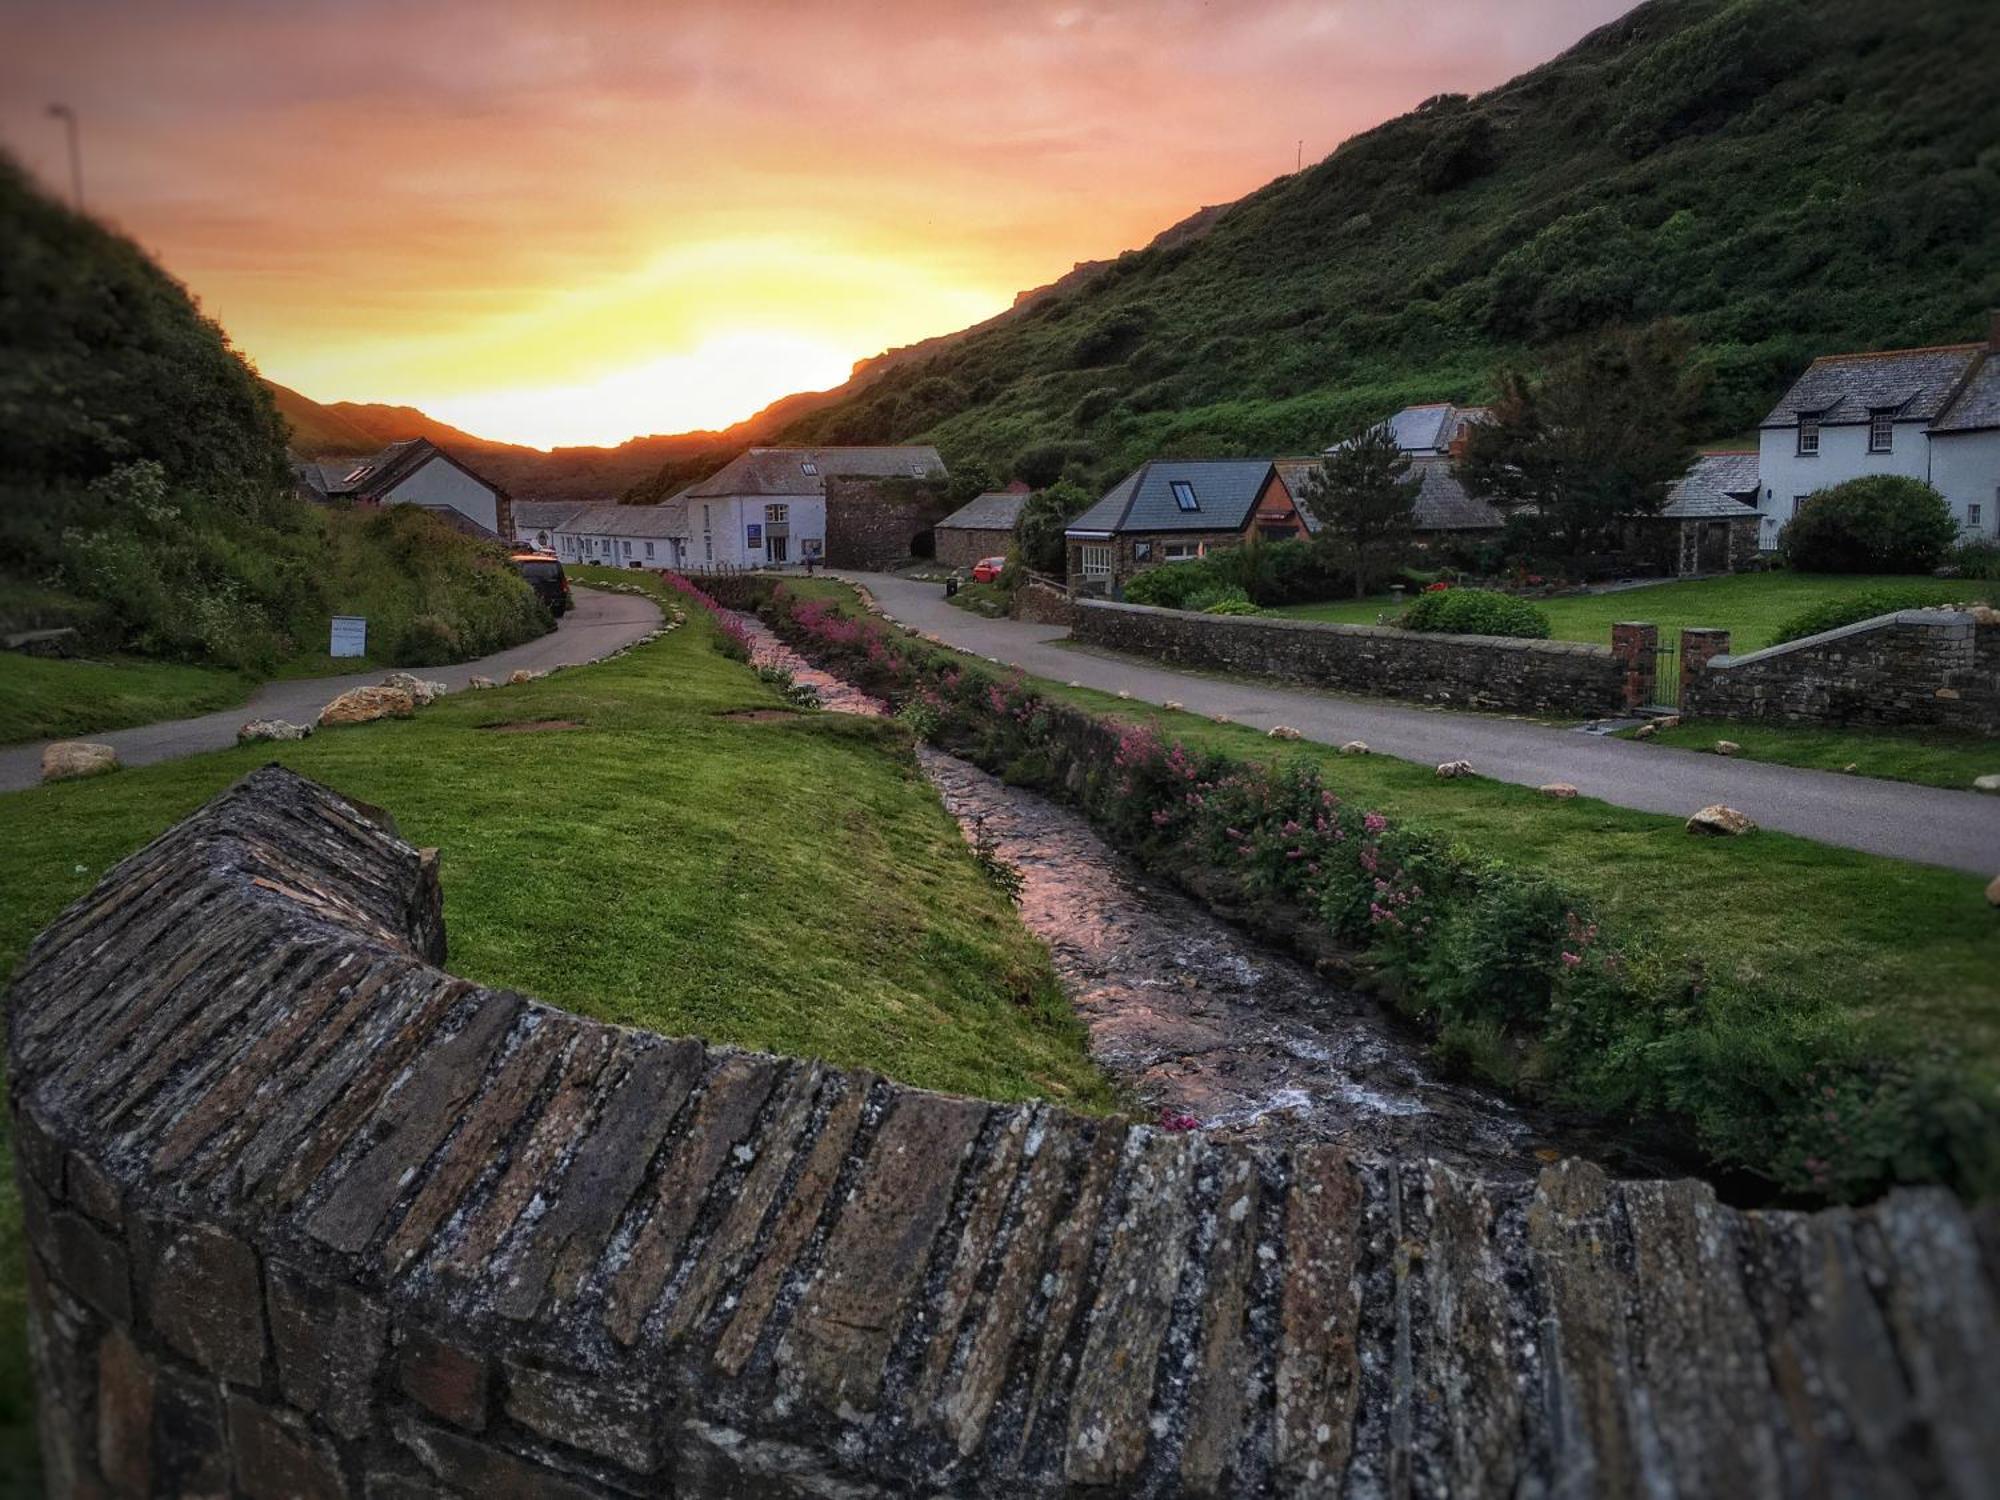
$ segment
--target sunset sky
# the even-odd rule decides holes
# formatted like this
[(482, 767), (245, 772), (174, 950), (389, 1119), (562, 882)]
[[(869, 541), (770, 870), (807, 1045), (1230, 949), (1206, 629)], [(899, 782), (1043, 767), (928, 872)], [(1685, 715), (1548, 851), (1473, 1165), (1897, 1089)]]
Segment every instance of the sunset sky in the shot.
[(1538, 63), (1628, 7), (1630, 0), (1249, 0), (1136, 4), (970, 0), (699, 4), (427, 0), (0, 0), (0, 141), (54, 190), (68, 191), (61, 127), (43, 109), (57, 99), (82, 120), (86, 201), (184, 279), (267, 375), (318, 399), (406, 402), (482, 435), (547, 446), (725, 425), (785, 393), (839, 383), (855, 359), (984, 318), (1081, 259), (1115, 255), (1202, 205), (1240, 196), (1341, 140), (1440, 91), (1477, 91)]

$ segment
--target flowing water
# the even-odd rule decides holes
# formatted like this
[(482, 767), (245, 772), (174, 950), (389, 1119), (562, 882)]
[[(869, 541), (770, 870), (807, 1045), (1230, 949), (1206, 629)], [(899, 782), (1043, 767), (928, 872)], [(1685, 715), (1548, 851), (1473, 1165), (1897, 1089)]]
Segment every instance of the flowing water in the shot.
[[(1057, 974), (1088, 1029), (1093, 1058), (1168, 1123), (1256, 1142), (1338, 1141), (1359, 1154), (1427, 1155), (1492, 1174), (1529, 1173), (1557, 1155), (1602, 1154), (1604, 1146), (1482, 1090), (1442, 1079), (1418, 1040), (1366, 996), (1330, 983), (1307, 965), (1249, 936), (1107, 846), (1080, 814), (937, 750), (921, 748), (920, 763), (971, 842), (1019, 873), (1021, 919), (1049, 948)], [(759, 664), (783, 667), (817, 689), (829, 710), (880, 714), (882, 704), (808, 664), (754, 620), (748, 620)]]

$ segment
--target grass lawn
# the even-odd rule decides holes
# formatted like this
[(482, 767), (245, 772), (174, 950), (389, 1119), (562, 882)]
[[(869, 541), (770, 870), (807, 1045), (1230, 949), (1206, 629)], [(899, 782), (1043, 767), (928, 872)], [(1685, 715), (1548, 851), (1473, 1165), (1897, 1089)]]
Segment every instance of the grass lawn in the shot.
[(1700, 719), (1655, 733), (1653, 743), (1689, 749), (1711, 749), (1719, 739), (1739, 743), (1743, 758), (1837, 772), (1853, 765), (1855, 774), (1968, 791), (1976, 777), (2000, 773), (2000, 738), (1940, 729), (1811, 728), (1746, 721)]
[(76, 735), (201, 714), (246, 702), (256, 679), (241, 672), (129, 658), (100, 661), (37, 658), (14, 652), (0, 652), (0, 744)]
[[(724, 717), (733, 710), (782, 708), (777, 690), (714, 651), (706, 618), (692, 612), (689, 625), (617, 662), (567, 671), (527, 686), (451, 696), (411, 720), (326, 732), (300, 744), (243, 748), (0, 796), (0, 970), (11, 970), (31, 937), (114, 863), (254, 766), (272, 758), (394, 813), (406, 839), (441, 847), (452, 972), (616, 1022), (872, 1068), (915, 1084), (1007, 1100), (1041, 1096), (1097, 1112), (1122, 1104), (1094, 1063), (1040, 945), (1021, 925), (1008, 897), (982, 873), (894, 725), (825, 715), (755, 721)], [(19, 1473), (31, 1455), (18, 1211), (9, 1175), (0, 1191), (0, 1475)], [(499, 733), (490, 723), (578, 719), (580, 729)]]
[[(1532, 601), (1550, 617), (1553, 638), (1609, 645), (1611, 625), (1624, 621), (1650, 621), (1660, 626), (1663, 645), (1682, 627), (1718, 627), (1732, 631), (1732, 650), (1739, 654), (1772, 645), (1780, 628), (1796, 615), (1816, 605), (1884, 586), (1917, 588), (1933, 594), (1938, 604), (1990, 598), (1996, 590), (1993, 582), (1920, 577), (1812, 575), (1779, 571), (1659, 584), (1607, 594), (1570, 596)], [(1363, 600), (1280, 607), (1269, 614), (1346, 623), (1372, 624), (1396, 607), (1387, 593)]]
[(1007, 591), (995, 584), (965, 583), (948, 599), (956, 607), (991, 618), (1003, 617), (1008, 613), (1009, 597)]

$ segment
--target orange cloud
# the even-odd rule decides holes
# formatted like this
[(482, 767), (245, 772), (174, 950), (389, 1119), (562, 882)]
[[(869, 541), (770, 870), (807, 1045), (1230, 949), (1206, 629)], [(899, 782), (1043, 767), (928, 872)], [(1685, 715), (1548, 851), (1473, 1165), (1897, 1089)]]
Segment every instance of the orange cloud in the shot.
[(1625, 8), (1625, 0), (1441, 0), (1416, 8), (1390, 0), (1080, 3), (625, 4), (618, 0), (262, 3), (257, 0), (53, 0), (10, 6), (12, 45), (0, 64), (0, 139), (55, 187), (65, 182), (60, 140), (41, 106), (62, 98), (82, 117), (90, 204), (160, 254), (271, 376), (324, 399), (412, 401), (490, 435), (534, 442), (602, 441), (729, 421), (788, 391), (827, 383), (855, 359), (984, 317), (1079, 259), (1116, 254), (1199, 205), (1236, 196), (1289, 169), (1298, 139), (1312, 161), (1349, 135), (1438, 92), (1484, 88), (1540, 60)]

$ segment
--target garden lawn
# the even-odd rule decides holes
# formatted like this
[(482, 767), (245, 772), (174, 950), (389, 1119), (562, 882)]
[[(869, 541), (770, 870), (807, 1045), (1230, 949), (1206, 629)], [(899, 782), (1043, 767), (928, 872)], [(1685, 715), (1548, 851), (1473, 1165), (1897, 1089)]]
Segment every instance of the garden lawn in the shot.
[[(1813, 728), (1734, 720), (1698, 719), (1655, 732), (1652, 743), (1686, 749), (1711, 750), (1719, 740), (1737, 742), (1742, 758), (1828, 771), (1844, 771), (1851, 765), (1859, 775), (1969, 791), (1975, 778), (2000, 773), (2000, 738), (1943, 729)], [(1996, 867), (2000, 869), (2000, 852), (1996, 852)]]
[(244, 703), (252, 690), (255, 678), (242, 672), (131, 658), (98, 661), (33, 657), (17, 652), (0, 652), (0, 744), (64, 737), (198, 715)]
[[(1531, 601), (1551, 618), (1552, 638), (1609, 645), (1612, 624), (1625, 621), (1653, 622), (1661, 628), (1661, 644), (1671, 644), (1682, 627), (1712, 627), (1730, 630), (1732, 653), (1741, 654), (1773, 644), (1782, 625), (1811, 607), (1889, 585), (1932, 593), (1937, 604), (1990, 599), (1996, 587), (1991, 581), (1943, 580), (1927, 577), (1816, 575), (1774, 571), (1659, 584), (1605, 594), (1573, 595)], [(1279, 607), (1267, 612), (1288, 617), (1370, 625), (1398, 608), (1385, 593), (1363, 600)]]
[[(1122, 1104), (1095, 1064), (1040, 945), (1021, 925), (1008, 896), (982, 871), (893, 724), (823, 714), (755, 721), (724, 717), (734, 710), (783, 708), (778, 691), (713, 649), (714, 629), (697, 610), (686, 627), (618, 661), (564, 671), (524, 687), (451, 695), (413, 719), (325, 732), (299, 744), (243, 748), (0, 796), (0, 970), (11, 971), (32, 937), (119, 859), (254, 767), (272, 758), (394, 814), (406, 839), (441, 848), (451, 971), (611, 1021), (877, 1070), (917, 1085), (1007, 1100), (1042, 1097), (1096, 1112)], [(31, 1458), (18, 1209), (8, 1176), (0, 1209), (0, 1475), (23, 1473)], [(508, 733), (484, 725), (550, 719), (581, 720), (574, 730)]]

